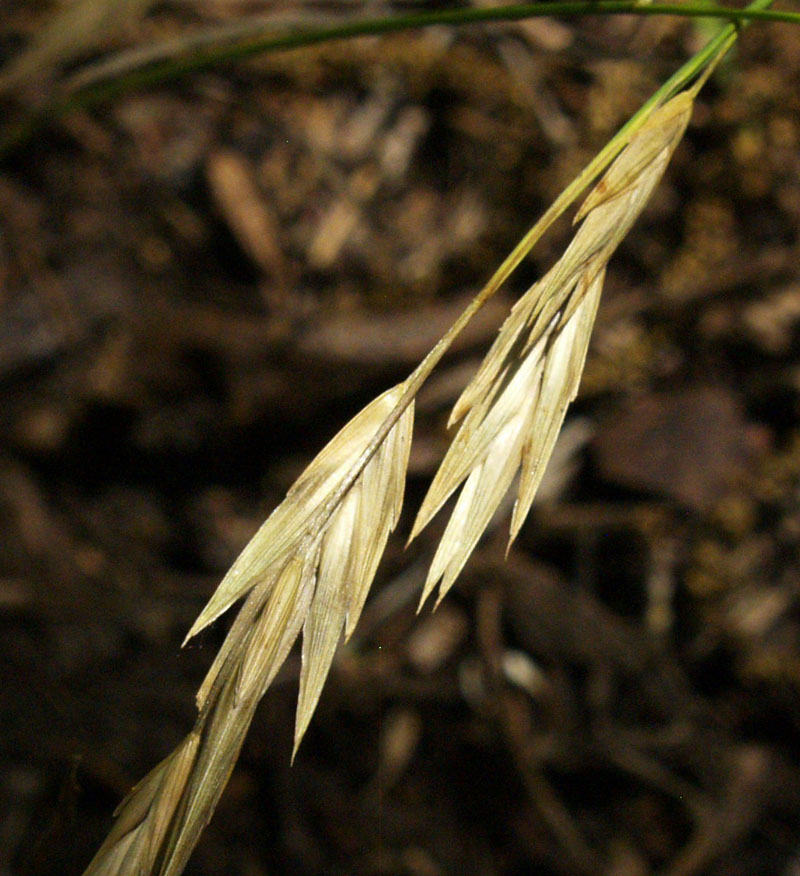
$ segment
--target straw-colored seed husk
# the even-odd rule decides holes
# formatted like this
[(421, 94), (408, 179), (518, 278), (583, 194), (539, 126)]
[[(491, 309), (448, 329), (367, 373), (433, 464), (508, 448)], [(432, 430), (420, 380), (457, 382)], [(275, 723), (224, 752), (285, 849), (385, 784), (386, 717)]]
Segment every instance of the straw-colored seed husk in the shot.
[[(315, 527), (320, 511), (382, 422), (392, 411), (401, 394), (402, 384), (378, 396), (338, 433), (303, 472), (288, 492), (286, 498), (272, 513), (240, 554), (186, 636), (187, 641), (211, 623), (258, 583), (277, 575), (286, 560)], [(379, 451), (366, 470), (374, 466), (382, 470), (390, 461)], [(413, 421), (411, 408), (403, 415)], [(396, 477), (392, 487), (397, 490)]]
[(415, 537), (459, 486), (464, 484), (430, 568), (420, 602), (424, 602), (438, 583), (440, 600), (458, 576), (519, 470), (518, 494), (512, 518), (510, 540), (514, 540), (532, 504), (566, 412), (578, 388), (608, 260), (647, 203), (688, 123), (692, 106), (691, 96), (684, 92), (660, 107), (631, 140), (575, 216), (582, 224), (560, 260), (517, 303), (480, 368), (454, 407), (450, 422), (462, 422), (417, 516), (411, 538)]

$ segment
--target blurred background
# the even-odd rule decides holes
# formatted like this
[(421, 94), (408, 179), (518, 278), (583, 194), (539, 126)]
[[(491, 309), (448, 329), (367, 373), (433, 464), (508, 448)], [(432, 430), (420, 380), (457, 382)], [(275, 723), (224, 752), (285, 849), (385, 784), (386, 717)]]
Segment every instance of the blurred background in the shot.
[[(226, 619), (181, 651), (183, 636), (235, 556), (312, 456), (372, 396), (407, 375), (548, 204), (650, 93), (713, 34), (714, 26), (685, 21), (600, 17), (417, 31), (251, 58), (139, 91), (56, 120), (0, 163), (0, 777), (0, 875), (80, 874), (104, 836), (118, 800), (192, 727), (195, 692), (223, 637)], [(404, 514), (354, 639), (341, 651), (294, 767), (289, 766), (299, 663), (293, 655), (262, 704), (234, 775), (188, 869), (195, 876), (608, 874), (612, 876), (800, 874), (800, 46), (792, 26), (751, 26), (700, 97), (690, 129), (646, 212), (612, 261), (585, 375), (535, 509), (506, 561), (507, 515), (497, 521), (438, 612), (414, 610), (443, 518), (404, 551), (404, 536), (447, 443), (446, 415), (516, 297), (553, 262), (569, 238), (568, 220), (559, 223), (496, 299), (475, 319), (421, 394)], [(191, 1), (47, 4), (0, 2), (0, 106), (7, 131), (98, 59), (263, 16), (317, 22), (443, 6), (436, 3)]]

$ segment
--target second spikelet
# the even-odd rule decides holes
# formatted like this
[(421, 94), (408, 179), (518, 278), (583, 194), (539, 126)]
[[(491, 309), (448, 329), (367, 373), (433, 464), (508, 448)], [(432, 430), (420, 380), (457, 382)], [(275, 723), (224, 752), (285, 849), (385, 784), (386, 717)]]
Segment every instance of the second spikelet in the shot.
[(516, 304), (481, 366), (455, 405), (449, 423), (462, 422), (419, 511), (412, 533), (414, 538), (460, 485), (464, 484), (431, 565), (421, 599), (423, 603), (439, 583), (439, 601), (452, 586), (519, 470), (520, 474), (518, 493), (511, 524), (511, 542), (515, 538), (529, 510), (551, 454), (569, 404), (577, 393), (608, 261), (641, 212), (664, 171), (687, 126), (692, 110), (692, 92), (682, 92), (661, 106), (635, 134), (578, 211), (575, 221), (583, 221), (562, 257)]

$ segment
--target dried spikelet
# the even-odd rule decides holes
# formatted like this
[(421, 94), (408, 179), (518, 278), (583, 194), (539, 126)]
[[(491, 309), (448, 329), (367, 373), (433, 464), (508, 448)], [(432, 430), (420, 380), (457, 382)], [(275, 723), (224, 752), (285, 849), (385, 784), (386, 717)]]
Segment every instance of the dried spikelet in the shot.
[(171, 817), (185, 789), (187, 779), (194, 763), (200, 739), (199, 734), (194, 730), (172, 753), (135, 786), (114, 812), (117, 820), (84, 876), (140, 876), (153, 872)]
[[(328, 497), (335, 492), (366, 447), (380, 425), (391, 413), (402, 393), (403, 383), (377, 397), (338, 433), (303, 472), (288, 492), (286, 498), (272, 513), (240, 554), (186, 636), (186, 642), (211, 623), (258, 583), (276, 577), (289, 555), (295, 552), (308, 533), (318, 527), (320, 515)], [(386, 447), (397, 445), (397, 435), (407, 433), (413, 420), (413, 408), (409, 407), (403, 415), (405, 425), (396, 431), (392, 430), (372, 461), (362, 476), (373, 479), (375, 467), (383, 471), (392, 460), (387, 456)], [(390, 481), (397, 488), (396, 477)]]
[(312, 714), (343, 630), (349, 637), (358, 620), (389, 534), (396, 524), (401, 509), (413, 421), (413, 403), (407, 407), (328, 518), (324, 519), (327, 498), (335, 494), (403, 393), (402, 384), (378, 397), (342, 429), (302, 474), (285, 499), (247, 545), (190, 631), (189, 637), (204, 627), (247, 591), (254, 591), (234, 625), (198, 693), (198, 708), (203, 708), (222, 668), (230, 664), (232, 654), (238, 650), (236, 697), (262, 694), (284, 660), (301, 628), (305, 628), (295, 750)]
[(685, 91), (660, 107), (631, 140), (583, 204), (575, 219), (583, 222), (564, 254), (548, 273), (523, 296), (515, 306), (479, 370), (454, 407), (450, 422), (463, 421), (419, 511), (411, 536), (415, 537), (460, 484), (464, 484), (433, 560), (422, 595), (422, 604), (439, 582), (439, 601), (453, 584), (520, 468), (521, 472), (517, 499), (512, 519), (510, 542), (515, 538), (531, 506), (568, 407), (577, 392), (603, 282), (607, 262), (640, 213), (662, 175), (688, 123), (692, 107), (692, 95)]
[(294, 749), (299, 745), (315, 707), (343, 631), (348, 637), (357, 623), (389, 534), (400, 515), (413, 421), (413, 402), (403, 402), (407, 384), (402, 384), (381, 395), (344, 427), (305, 470), (285, 499), (248, 544), (190, 631), (191, 637), (242, 596), (247, 596), (198, 694), (199, 717), (193, 733), (133, 791), (120, 807), (118, 821), (86, 872), (86, 876), (122, 876), (128, 874), (175, 876), (181, 872), (229, 777), (257, 705), (303, 628), (303, 655)]
[(348, 639), (356, 626), (390, 533), (395, 527), (401, 511), (413, 422), (413, 412), (410, 406), (382, 444), (373, 460), (354, 485), (325, 534), (321, 545), (317, 588), (303, 628), (302, 663), (294, 745), (295, 754), (315, 708), (342, 631)]
[(237, 699), (235, 694), (236, 674), (224, 673), (227, 681), (215, 690), (207, 708), (203, 710), (192, 733), (130, 793), (117, 810), (117, 822), (83, 876), (178, 876), (184, 868), (200, 834), (208, 822), (234, 766), (257, 705), (259, 698)]

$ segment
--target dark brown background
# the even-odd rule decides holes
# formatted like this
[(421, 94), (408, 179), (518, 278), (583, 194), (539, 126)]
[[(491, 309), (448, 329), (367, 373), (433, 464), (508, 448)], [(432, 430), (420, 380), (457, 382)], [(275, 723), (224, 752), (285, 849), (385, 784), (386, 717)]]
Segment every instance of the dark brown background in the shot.
[[(372, 396), (407, 374), (560, 189), (656, 87), (710, 36), (705, 25), (661, 20), (595, 19), (413, 33), (339, 44), (231, 65), (67, 117), (0, 167), (0, 813), (0, 875), (79, 874), (104, 835), (118, 799), (192, 726), (194, 693), (225, 631), (224, 621), (181, 652), (181, 638), (233, 558), (315, 451)], [(504, 562), (506, 519), (498, 521), (438, 613), (415, 616), (416, 599), (442, 520), (403, 553), (404, 535), (446, 444), (446, 414), (513, 300), (557, 255), (569, 232), (563, 221), (460, 341), (421, 396), (405, 515), (358, 631), (335, 665), (296, 764), (288, 767), (298, 664), (292, 657), (256, 717), (238, 768), (186, 873), (256, 876), (263, 874), (614, 874), (782, 874), (800, 873), (800, 618), (798, 600), (800, 525), (800, 238), (800, 38), (792, 27), (753, 26), (699, 99), (692, 125), (652, 203), (613, 261), (580, 396), (570, 416), (548, 492)], [(164, 3), (116, 39), (119, 47), (207, 26), (271, 4)], [(45, 6), (9, 6), (0, 44), (10, 56), (44, 20)], [(43, 98), (45, 80), (7, 99), (8, 115)]]

